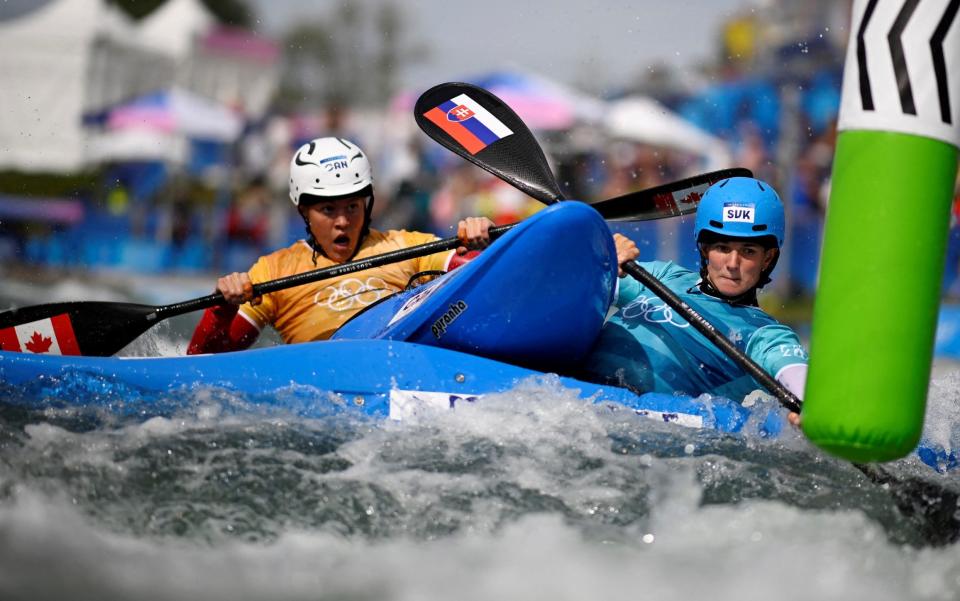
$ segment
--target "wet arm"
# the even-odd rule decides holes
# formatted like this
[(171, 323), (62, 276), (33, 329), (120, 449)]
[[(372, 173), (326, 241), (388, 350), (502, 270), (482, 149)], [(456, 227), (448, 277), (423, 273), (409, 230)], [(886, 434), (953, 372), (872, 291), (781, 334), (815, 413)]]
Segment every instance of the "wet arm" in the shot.
[(251, 323), (239, 313), (237, 305), (223, 305), (207, 309), (204, 313), (193, 334), (187, 350), (188, 355), (226, 352), (242, 350), (250, 347), (259, 335), (259, 329)]
[(222, 305), (207, 309), (196, 328), (187, 349), (187, 354), (215, 353), (242, 350), (252, 345), (259, 335), (259, 328), (239, 312), (239, 305), (245, 302), (258, 304), (261, 299), (253, 297), (253, 286), (248, 274), (238, 272), (223, 276), (218, 280), (216, 290), (222, 294), (226, 302)]

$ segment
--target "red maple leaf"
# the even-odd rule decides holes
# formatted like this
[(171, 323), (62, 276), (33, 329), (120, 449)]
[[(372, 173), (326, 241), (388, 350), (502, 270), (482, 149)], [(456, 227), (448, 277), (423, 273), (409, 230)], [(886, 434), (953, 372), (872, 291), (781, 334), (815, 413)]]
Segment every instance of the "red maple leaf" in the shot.
[(25, 346), (27, 350), (36, 354), (48, 352), (52, 344), (52, 338), (46, 337), (36, 331), (35, 331)]

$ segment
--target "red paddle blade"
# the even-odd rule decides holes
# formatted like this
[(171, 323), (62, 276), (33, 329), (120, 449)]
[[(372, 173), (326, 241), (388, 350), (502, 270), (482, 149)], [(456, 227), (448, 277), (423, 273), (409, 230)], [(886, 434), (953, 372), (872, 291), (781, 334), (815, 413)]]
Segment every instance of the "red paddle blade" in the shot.
[(103, 356), (112, 355), (127, 345), (157, 322), (157, 307), (127, 303), (95, 302), (90, 301), (48, 304), (22, 308), (0, 313), (0, 350), (44, 354)]
[(696, 212), (699, 203), (707, 188), (716, 182), (733, 177), (753, 177), (752, 171), (745, 168), (730, 168), (703, 174), (591, 204), (605, 219), (619, 221), (642, 221), (684, 215)]

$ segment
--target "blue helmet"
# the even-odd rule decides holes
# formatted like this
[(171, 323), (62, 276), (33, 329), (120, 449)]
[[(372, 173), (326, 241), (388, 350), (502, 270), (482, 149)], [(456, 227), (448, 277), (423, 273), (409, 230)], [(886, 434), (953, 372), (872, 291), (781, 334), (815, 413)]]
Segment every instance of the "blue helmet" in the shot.
[(698, 243), (715, 237), (756, 238), (757, 242), (769, 247), (781, 248), (784, 244), (785, 232), (785, 218), (782, 202), (773, 187), (763, 181), (746, 177), (734, 177), (717, 182), (708, 188), (698, 206), (695, 224), (695, 236)]

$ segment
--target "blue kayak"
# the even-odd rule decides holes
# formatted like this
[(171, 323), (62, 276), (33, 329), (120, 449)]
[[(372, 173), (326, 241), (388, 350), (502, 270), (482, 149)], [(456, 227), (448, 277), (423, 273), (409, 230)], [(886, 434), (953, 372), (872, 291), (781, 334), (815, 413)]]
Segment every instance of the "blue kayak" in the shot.
[(410, 292), (391, 296), (354, 317), (335, 333), (333, 340), (372, 339), (403, 341), (442, 347), (518, 364), (559, 371), (579, 364), (590, 350), (602, 326), (613, 297), (617, 275), (616, 252), (609, 229), (599, 213), (583, 203), (558, 203), (545, 209), (513, 228), (467, 265)]
[[(588, 205), (570, 202), (550, 206), (510, 230), (473, 261), (421, 287), (391, 297), (355, 316), (331, 340), (216, 355), (148, 358), (86, 357), (0, 352), (0, 396), (4, 403), (35, 409), (95, 404), (119, 414), (147, 417), (172, 413), (187, 395), (172, 393), (210, 388), (231, 391), (249, 400), (310, 417), (347, 409), (371, 416), (401, 418), (423, 406), (453, 406), (460, 400), (472, 401), (484, 394), (507, 391), (532, 378), (545, 378), (545, 371), (571, 374), (589, 351), (604, 322), (617, 279), (615, 250), (607, 223)], [(739, 404), (722, 398), (706, 401), (668, 394), (637, 394), (625, 389), (560, 376), (559, 383), (591, 401), (608, 402), (659, 420), (732, 432), (740, 430), (751, 414)], [(274, 394), (279, 390), (296, 388), (300, 394)]]
[[(393, 296), (355, 316), (331, 340), (213, 355), (146, 358), (60, 356), (0, 351), (0, 403), (35, 410), (93, 407), (117, 416), (141, 419), (169, 415), (189, 404), (196, 391), (210, 389), (228, 391), (251, 403), (306, 417), (321, 417), (346, 410), (377, 418), (404, 419), (425, 409), (455, 407), (457, 403), (474, 402), (485, 394), (510, 391), (523, 382), (551, 379), (587, 400), (663, 421), (690, 427), (737, 433), (753, 418), (761, 434), (774, 435), (782, 428), (782, 412), (763, 403), (764, 414), (723, 397), (700, 397), (655, 393), (638, 394), (623, 388), (545, 373), (570, 374), (588, 353), (603, 324), (617, 282), (615, 250), (605, 221), (584, 203), (554, 204), (512, 229), (472, 262), (423, 286)], [(956, 456), (921, 446), (918, 456), (940, 472), (957, 467)]]
[(207, 388), (234, 392), (247, 402), (284, 410), (303, 417), (317, 418), (346, 410), (360, 412), (371, 417), (403, 419), (422, 411), (456, 406), (457, 402), (473, 402), (486, 394), (513, 390), (518, 384), (557, 379), (564, 388), (576, 391), (581, 398), (623, 407), (643, 416), (687, 426), (738, 432), (750, 417), (750, 411), (727, 399), (715, 398), (708, 402), (677, 395), (657, 394), (637, 395), (625, 389), (584, 382), (434, 346), (387, 340), (337, 340), (190, 357), (112, 358), (0, 353), (0, 371), (4, 389), (0, 389), (3, 402), (37, 410), (78, 406), (105, 408), (119, 416), (146, 418), (169, 415), (189, 404), (193, 393)]

